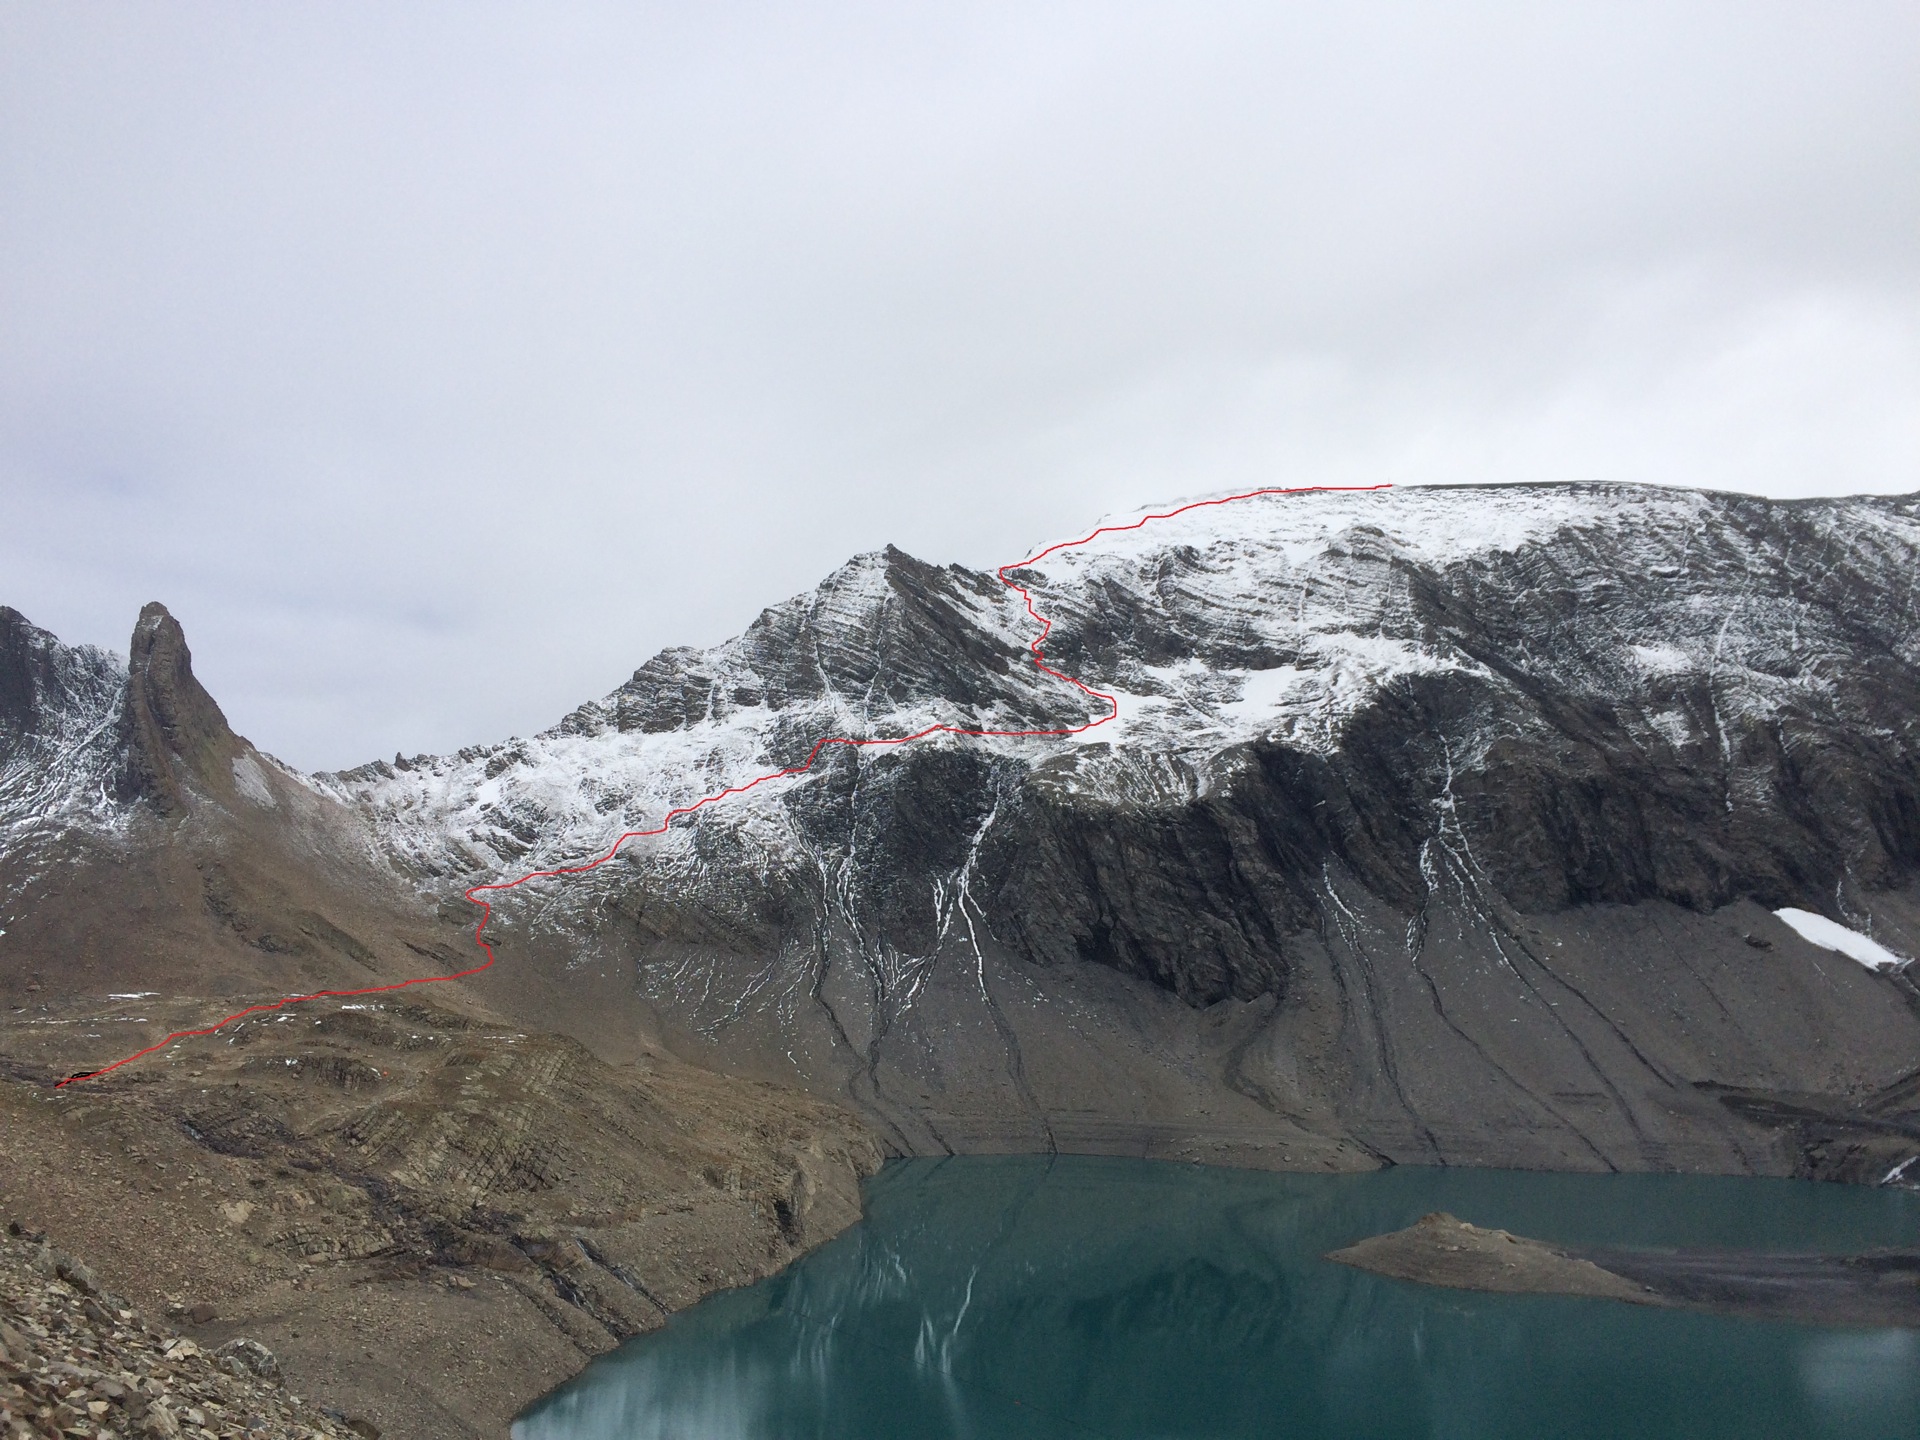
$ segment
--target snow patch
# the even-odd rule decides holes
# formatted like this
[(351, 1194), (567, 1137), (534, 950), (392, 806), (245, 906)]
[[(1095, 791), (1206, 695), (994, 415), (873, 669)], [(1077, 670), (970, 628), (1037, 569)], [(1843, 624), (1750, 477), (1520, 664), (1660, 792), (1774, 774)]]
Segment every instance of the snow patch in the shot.
[(1694, 661), (1687, 652), (1672, 644), (1637, 644), (1630, 647), (1632, 655), (1642, 668), (1652, 674), (1669, 674), (1684, 673), (1694, 668)]
[(1238, 724), (1259, 726), (1269, 723), (1301, 689), (1315, 682), (1314, 672), (1290, 665), (1282, 665), (1271, 669), (1240, 672), (1241, 696), (1238, 700), (1223, 703), (1218, 708), (1223, 715)]
[(1907, 958), (1897, 954), (1867, 936), (1817, 914), (1794, 908), (1775, 910), (1775, 915), (1804, 938), (1816, 946), (1841, 953), (1874, 970), (1892, 969), (1907, 963)]
[(269, 786), (264, 772), (252, 755), (242, 755), (232, 760), (231, 769), (236, 787), (245, 798), (264, 808), (277, 808), (277, 801)]
[[(1609, 491), (1554, 487), (1489, 487), (1466, 492), (1444, 488), (1404, 487), (1376, 492), (1308, 491), (1266, 495), (1221, 508), (1209, 503), (1227, 498), (1224, 494), (1177, 501), (1104, 519), (1099, 528), (1109, 532), (1086, 546), (1058, 551), (1042, 562), (1048, 568), (1122, 556), (1148, 558), (1173, 547), (1217, 545), (1224, 539), (1263, 551), (1295, 570), (1338, 548), (1372, 542), (1425, 562), (1444, 565), (1491, 553), (1510, 552), (1550, 539), (1562, 530), (1612, 528), (1627, 523), (1644, 524), (1653, 514), (1669, 520), (1699, 512), (1702, 498), (1686, 492), (1634, 495), (1631, 508)], [(1206, 506), (1128, 529), (1142, 520), (1195, 502)]]

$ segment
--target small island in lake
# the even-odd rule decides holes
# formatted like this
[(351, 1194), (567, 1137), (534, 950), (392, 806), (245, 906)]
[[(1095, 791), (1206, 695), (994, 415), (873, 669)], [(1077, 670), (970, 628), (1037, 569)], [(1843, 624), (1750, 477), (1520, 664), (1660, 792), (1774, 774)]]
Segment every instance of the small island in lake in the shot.
[(1401, 1280), (1485, 1292), (1590, 1296), (1647, 1305), (1688, 1307), (1749, 1316), (1829, 1324), (1920, 1328), (1920, 1250), (1882, 1249), (1847, 1255), (1797, 1254), (1692, 1249), (1642, 1250), (1566, 1247), (1475, 1225), (1437, 1211), (1398, 1231), (1370, 1237), (1325, 1255), (1325, 1259)]

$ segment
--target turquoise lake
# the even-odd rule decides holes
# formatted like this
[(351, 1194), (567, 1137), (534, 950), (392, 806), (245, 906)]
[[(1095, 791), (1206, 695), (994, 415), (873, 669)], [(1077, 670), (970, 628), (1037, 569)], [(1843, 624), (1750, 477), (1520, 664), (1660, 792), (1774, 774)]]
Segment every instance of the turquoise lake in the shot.
[(936, 1437), (1220, 1437), (1442, 1437), (1446, 1440), (1561, 1437), (1920, 1438), (1920, 1332), (1805, 1326), (1557, 1297), (1473, 1295), (1382, 1279), (1320, 1260), (1324, 1252), (1443, 1208), (1467, 1220), (1561, 1243), (1831, 1251), (1920, 1243), (1920, 1194), (1779, 1180), (1398, 1168), (1354, 1177), (1271, 1174), (1111, 1159), (1023, 1157), (895, 1162), (869, 1183), (864, 1222), (764, 1283), (713, 1297), (600, 1360), (530, 1408), (513, 1427), (518, 1440), (843, 1440), (918, 1440)]

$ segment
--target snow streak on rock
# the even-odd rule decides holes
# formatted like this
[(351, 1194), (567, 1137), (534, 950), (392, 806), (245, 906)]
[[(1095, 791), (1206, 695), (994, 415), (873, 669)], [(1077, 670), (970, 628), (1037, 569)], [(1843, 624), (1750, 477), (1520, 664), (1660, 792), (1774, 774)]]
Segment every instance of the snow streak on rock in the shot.
[(112, 779), (126, 670), (118, 657), (90, 646), (68, 647), (12, 610), (0, 606), (0, 856), (7, 893), (0, 897), (0, 926), (5, 924), (14, 906), (41, 880), (48, 858), (66, 833), (117, 834), (124, 828), (128, 814), (113, 792)]

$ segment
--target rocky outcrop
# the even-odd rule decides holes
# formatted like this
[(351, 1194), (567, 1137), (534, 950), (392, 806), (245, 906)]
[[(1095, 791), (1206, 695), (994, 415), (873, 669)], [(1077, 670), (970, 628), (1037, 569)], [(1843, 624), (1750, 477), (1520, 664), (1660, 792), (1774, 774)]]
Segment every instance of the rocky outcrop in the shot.
[(230, 729), (221, 709), (193, 675), (190, 651), (178, 621), (158, 601), (144, 606), (132, 636), (120, 728), (123, 756), (118, 788), (123, 798), (143, 800), (163, 814), (179, 814), (186, 809), (193, 792), (229, 799), (234, 791), (233, 763), (252, 749)]
[(280, 768), (233, 733), (218, 705), (195, 678), (183, 629), (163, 605), (146, 605), (132, 634), (128, 662), (91, 646), (67, 646), (16, 611), (0, 606), (0, 833), (10, 840), (4, 852), (66, 832), (80, 838), (120, 833), (137, 816), (183, 817), (197, 795), (227, 806), (271, 803), (269, 772)]

